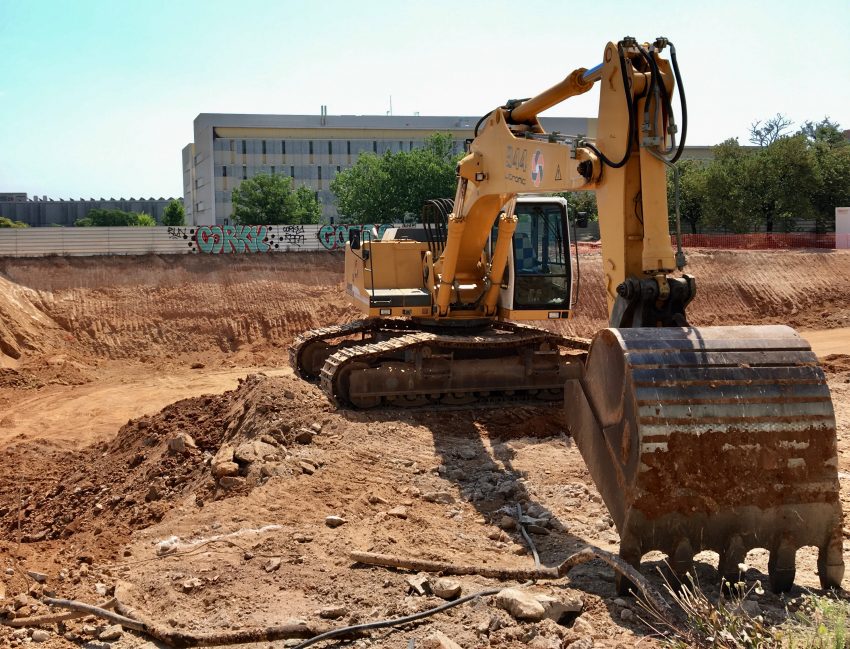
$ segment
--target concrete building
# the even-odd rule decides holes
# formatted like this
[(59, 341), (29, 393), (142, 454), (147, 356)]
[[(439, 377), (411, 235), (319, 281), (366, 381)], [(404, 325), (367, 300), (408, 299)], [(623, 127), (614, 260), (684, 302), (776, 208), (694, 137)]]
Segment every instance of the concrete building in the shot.
[[(243, 180), (261, 173), (283, 174), (293, 179), (294, 187), (305, 185), (314, 190), (322, 206), (324, 221), (331, 222), (339, 218), (329, 185), (337, 173), (352, 166), (362, 152), (377, 153), (408, 151), (422, 146), (425, 139), (435, 132), (449, 133), (453, 137), (455, 152), (462, 152), (464, 140), (473, 136), (474, 127), (480, 116), (382, 116), (326, 115), (319, 115), (199, 114), (194, 121), (194, 142), (183, 148), (184, 203), (189, 224), (224, 224), (232, 214), (232, 191)], [(542, 118), (541, 122), (547, 131), (594, 136), (595, 118)]]
[(148, 214), (159, 222), (166, 206), (173, 198), (158, 198), (62, 199), (54, 199), (43, 196), (28, 197), (26, 193), (14, 192), (16, 193), (0, 193), (0, 216), (16, 221), (21, 221), (31, 226), (73, 226), (76, 220), (83, 218), (93, 209), (119, 209), (123, 211)]

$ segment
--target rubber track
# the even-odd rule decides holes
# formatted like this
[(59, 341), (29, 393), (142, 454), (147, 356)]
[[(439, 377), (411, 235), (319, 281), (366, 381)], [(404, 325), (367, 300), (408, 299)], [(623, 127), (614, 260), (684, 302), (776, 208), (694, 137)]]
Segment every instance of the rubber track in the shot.
[(497, 329), (508, 332), (501, 336), (459, 335), (440, 334), (421, 331), (408, 334), (380, 342), (341, 349), (330, 356), (326, 361), (321, 371), (321, 388), (335, 405), (351, 406), (349, 403), (342, 403), (338, 396), (341, 391), (338, 381), (341, 371), (348, 365), (355, 362), (373, 362), (382, 356), (396, 354), (402, 351), (436, 343), (442, 348), (456, 349), (517, 348), (548, 342), (573, 348), (579, 347), (584, 339), (571, 339), (551, 332), (513, 323), (498, 323)]

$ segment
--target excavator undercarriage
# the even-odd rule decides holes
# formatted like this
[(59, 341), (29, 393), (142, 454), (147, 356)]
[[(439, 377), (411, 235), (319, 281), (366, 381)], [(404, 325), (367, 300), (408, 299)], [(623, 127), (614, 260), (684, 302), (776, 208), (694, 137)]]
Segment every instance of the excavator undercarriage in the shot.
[(319, 381), (324, 391), (337, 405), (370, 408), (382, 405), (413, 407), (439, 403), (444, 405), (489, 404), (501, 401), (534, 400), (562, 401), (564, 381), (580, 376), (589, 341), (512, 323), (500, 323), (471, 332), (446, 329), (423, 328), (413, 321), (374, 318), (308, 332), (297, 338), (290, 351), (291, 364), (303, 378)]

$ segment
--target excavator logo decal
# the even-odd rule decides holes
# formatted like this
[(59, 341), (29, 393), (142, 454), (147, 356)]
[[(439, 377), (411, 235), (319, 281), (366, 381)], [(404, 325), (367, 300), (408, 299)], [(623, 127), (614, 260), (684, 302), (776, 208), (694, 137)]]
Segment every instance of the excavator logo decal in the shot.
[(539, 187), (543, 179), (544, 159), (541, 149), (536, 150), (532, 159), (531, 172), (531, 178), (535, 187)]

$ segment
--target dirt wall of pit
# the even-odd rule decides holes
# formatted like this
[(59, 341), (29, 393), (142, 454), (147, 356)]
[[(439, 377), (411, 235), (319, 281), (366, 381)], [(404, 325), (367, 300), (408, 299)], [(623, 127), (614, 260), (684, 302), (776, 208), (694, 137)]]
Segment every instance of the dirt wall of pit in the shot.
[[(347, 303), (342, 285), (343, 257), (333, 253), (293, 253), (273, 256), (142, 256), (12, 259), (0, 257), (0, 367), (17, 365), (35, 356), (62, 354), (79, 359), (147, 360), (188, 355), (202, 360), (205, 355), (261, 352), (273, 360), (284, 360), (291, 337), (304, 329), (347, 321), (359, 316)], [(694, 325), (785, 323), (803, 329), (849, 326), (850, 318), (850, 251), (691, 251), (687, 271), (697, 276), (697, 296), (688, 311)], [(607, 323), (600, 255), (581, 254), (581, 283), (574, 320), (556, 325), (573, 334), (589, 336)]]

